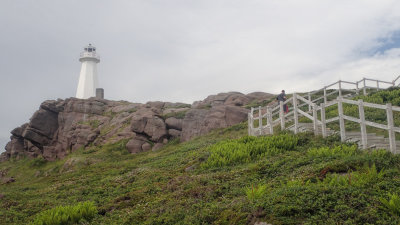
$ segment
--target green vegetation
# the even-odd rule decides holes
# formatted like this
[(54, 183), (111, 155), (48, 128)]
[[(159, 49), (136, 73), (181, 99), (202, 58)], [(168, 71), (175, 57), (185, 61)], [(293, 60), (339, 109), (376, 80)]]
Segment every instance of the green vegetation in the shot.
[[(248, 137), (246, 122), (224, 129), (215, 130), (209, 134), (184, 143), (172, 141), (158, 151), (150, 151), (132, 155), (125, 148), (127, 140), (101, 146), (93, 146), (73, 152), (64, 159), (48, 163), (42, 159), (23, 159), (0, 163), (0, 170), (6, 173), (6, 177), (14, 177), (17, 181), (0, 185), (0, 224), (44, 224), (54, 218), (52, 224), (64, 224), (62, 220), (82, 224), (252, 224), (256, 221), (263, 221), (273, 224), (400, 224), (400, 155), (395, 155), (385, 150), (360, 151), (355, 145), (341, 143), (339, 136), (331, 136), (325, 139), (309, 133), (294, 134), (286, 132), (282, 132), (274, 136), (262, 137)], [(84, 204), (90, 204), (86, 211), (82, 209)]]
[(173, 112), (165, 114), (162, 116), (164, 119), (164, 120), (171, 117), (174, 117), (178, 119), (183, 119), (185, 116), (188, 110), (183, 110), (181, 111)]
[(92, 129), (95, 129), (99, 127), (100, 123), (100, 121), (98, 120), (89, 120), (85, 121), (81, 121), (77, 124), (89, 125)]
[(268, 156), (275, 155), (282, 152), (294, 149), (297, 143), (297, 139), (296, 136), (285, 134), (275, 136), (255, 137), (246, 136), (242, 138), (235, 140), (226, 140), (214, 145), (209, 149), (211, 153), (206, 162), (202, 164), (202, 168), (209, 168), (213, 167), (217, 168), (229, 165), (233, 165), (245, 162), (250, 162), (256, 159), (265, 158)]
[(191, 104), (182, 103), (180, 104), (175, 104), (170, 106), (164, 107), (167, 108), (191, 108)]
[(381, 198), (381, 201), (385, 207), (386, 207), (393, 213), (398, 216), (400, 216), (400, 197), (396, 194), (390, 194), (389, 192), (388, 197), (389, 195), (389, 200), (388, 200), (385, 198)]
[(46, 225), (61, 224), (66, 225), (71, 224), (75, 224), (83, 220), (89, 221), (97, 214), (97, 210), (93, 202), (83, 202), (73, 206), (59, 206), (42, 212), (37, 215), (32, 225)]
[(256, 186), (252, 185), (251, 187), (246, 188), (245, 193), (246, 191), (247, 198), (252, 202), (256, 201), (256, 200), (260, 199), (266, 194), (266, 190), (267, 186), (264, 184), (265, 185), (260, 185)]
[(308, 150), (307, 154), (312, 157), (346, 157), (351, 156), (357, 154), (358, 149), (357, 145), (348, 146), (346, 145), (338, 145), (340, 146), (331, 147), (325, 146), (327, 147), (316, 148), (312, 148)]

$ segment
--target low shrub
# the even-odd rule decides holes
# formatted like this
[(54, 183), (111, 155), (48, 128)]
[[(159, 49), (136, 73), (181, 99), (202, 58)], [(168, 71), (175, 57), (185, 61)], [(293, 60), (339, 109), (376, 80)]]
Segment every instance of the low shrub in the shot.
[(344, 174), (336, 174), (338, 173), (328, 174), (326, 177), (320, 184), (325, 185), (337, 187), (340, 186), (346, 186), (350, 185), (358, 187), (362, 187), (369, 184), (373, 184), (383, 178), (386, 172), (384, 169), (383, 169), (378, 172), (374, 163), (371, 167), (367, 166), (366, 166), (360, 171), (349, 172)]
[(358, 149), (357, 145), (350, 145), (352, 146), (344, 145), (338, 145), (340, 146), (330, 147), (326, 146), (328, 147), (313, 148), (308, 150), (307, 154), (312, 157), (344, 157), (351, 156), (357, 154), (358, 150)]

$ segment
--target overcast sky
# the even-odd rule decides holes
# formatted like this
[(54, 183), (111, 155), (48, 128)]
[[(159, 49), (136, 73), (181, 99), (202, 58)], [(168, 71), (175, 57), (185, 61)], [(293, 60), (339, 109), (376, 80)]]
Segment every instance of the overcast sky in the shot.
[(133, 102), (146, 102), (152, 100), (192, 102), (220, 92), (235, 91), (246, 93), (257, 91), (277, 93), (283, 88), (289, 92), (316, 89), (339, 79), (353, 81), (368, 77), (392, 81), (400, 72), (400, 1), (392, 0), (324, 0), (292, 0), (195, 0), (126, 0), (100, 1), (70, 0), (66, 1), (44, 0), (0, 0), (0, 152), (4, 148), (12, 129), (26, 122), (44, 100), (71, 97), (75, 95), (80, 69), (79, 54), (88, 43), (95, 45), (101, 58), (98, 68), (100, 86), (104, 88), (106, 98), (114, 100), (127, 100)]

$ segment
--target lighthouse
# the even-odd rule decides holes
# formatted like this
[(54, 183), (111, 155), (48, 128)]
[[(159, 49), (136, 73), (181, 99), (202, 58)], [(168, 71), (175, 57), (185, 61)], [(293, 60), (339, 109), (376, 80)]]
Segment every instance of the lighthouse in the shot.
[(84, 51), (80, 55), (79, 61), (82, 63), (81, 66), (79, 81), (77, 90), (76, 94), (76, 98), (85, 99), (92, 97), (96, 97), (96, 90), (98, 87), (97, 69), (97, 65), (100, 61), (100, 57), (97, 53), (95, 47), (90, 44), (88, 46), (84, 47)]

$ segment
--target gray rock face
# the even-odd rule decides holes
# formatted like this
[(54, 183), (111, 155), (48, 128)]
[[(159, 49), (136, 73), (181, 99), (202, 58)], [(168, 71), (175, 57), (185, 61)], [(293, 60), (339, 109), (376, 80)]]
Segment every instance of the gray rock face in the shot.
[(178, 119), (173, 117), (169, 118), (168, 117), (165, 121), (166, 124), (168, 128), (172, 129), (181, 130), (182, 130), (182, 125), (183, 121), (182, 119)]
[(196, 136), (204, 135), (214, 129), (219, 128), (224, 128), (245, 121), (247, 117), (248, 110), (237, 106), (231, 106), (221, 105), (219, 106), (213, 107), (209, 110), (203, 109), (191, 109), (186, 115), (183, 121), (182, 132), (181, 137), (181, 141), (186, 141)]
[[(106, 100), (93, 98), (84, 100), (74, 98), (44, 101), (31, 118), (29, 122), (11, 131), (11, 140), (6, 146), (6, 151), (0, 155), (0, 161), (4, 161), (12, 157), (19, 158), (27, 156), (32, 158), (42, 156), (48, 160), (54, 160), (65, 157), (69, 152), (83, 148), (117, 142), (123, 140), (129, 140), (126, 145), (127, 150), (132, 153), (161, 149), (171, 138), (179, 138), (183, 142), (196, 136), (203, 135), (217, 128), (224, 128), (241, 122), (247, 119), (247, 110), (241, 107), (253, 101), (261, 101), (270, 94), (262, 93), (253, 93), (246, 95), (236, 92), (214, 94), (201, 101), (195, 102), (192, 106), (182, 103), (149, 102), (145, 104)], [(164, 119), (167, 115), (170, 118)], [(184, 116), (184, 119), (178, 119)]]
[(129, 141), (126, 145), (127, 150), (131, 153), (138, 153), (143, 151), (143, 149), (142, 147), (145, 143), (145, 141), (137, 138), (134, 138), (130, 140)]
[(168, 131), (168, 135), (169, 134), (171, 138), (180, 138), (181, 136), (181, 131), (179, 130), (173, 129), (169, 129)]
[(146, 125), (144, 129), (144, 133), (150, 137), (150, 140), (158, 142), (157, 141), (166, 136), (167, 134), (166, 126), (164, 122), (161, 118), (155, 116), (153, 117), (148, 119)]

